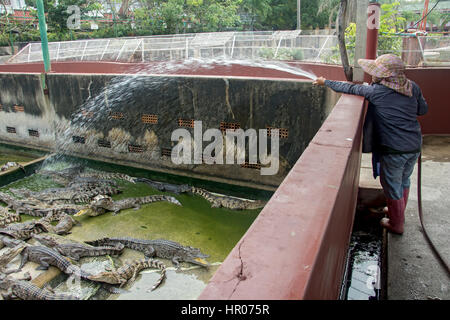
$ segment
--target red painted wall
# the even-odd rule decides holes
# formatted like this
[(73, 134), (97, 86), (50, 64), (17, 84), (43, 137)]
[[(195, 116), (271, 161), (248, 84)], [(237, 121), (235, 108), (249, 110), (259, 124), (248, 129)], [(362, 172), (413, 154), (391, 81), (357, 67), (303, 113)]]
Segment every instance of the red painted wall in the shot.
[(353, 223), (358, 185), (361, 150), (361, 135), (364, 113), (363, 98), (345, 95), (340, 100), (320, 130), (262, 212), (216, 273), (199, 298), (202, 299), (337, 299), (342, 281), (345, 261)]
[(419, 68), (407, 70), (407, 76), (421, 87), (423, 94), (429, 106), (429, 113), (426, 115), (420, 118), (423, 134), (450, 134), (450, 88), (449, 84), (450, 78), (450, 68)]
[[(226, 66), (217, 64), (210, 65), (206, 68), (199, 65), (191, 64), (184, 66), (180, 63), (175, 62), (167, 63), (163, 62), (141, 63), (96, 62), (52, 62), (52, 73), (75, 73), (90, 74), (94, 73), (105, 74), (133, 74), (137, 73), (150, 74), (194, 75), (205, 76), (225, 76), (242, 77), (265, 78), (306, 79), (307, 78), (290, 73), (267, 68), (245, 66), (237, 64), (231, 64)], [(329, 78), (337, 80), (345, 80), (345, 76), (341, 67), (333, 65), (320, 64), (296, 62), (287, 63), (295, 68), (297, 66), (304, 70), (309, 71), (317, 75), (323, 75)], [(44, 73), (44, 67), (42, 63), (23, 63), (21, 64), (0, 64), (0, 72), (23, 73)], [(164, 68), (169, 65), (172, 68)]]

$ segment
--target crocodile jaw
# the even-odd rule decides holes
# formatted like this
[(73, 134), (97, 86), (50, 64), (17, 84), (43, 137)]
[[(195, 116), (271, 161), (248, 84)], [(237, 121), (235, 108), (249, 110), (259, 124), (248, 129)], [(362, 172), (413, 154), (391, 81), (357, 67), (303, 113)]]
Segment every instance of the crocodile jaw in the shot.
[(204, 267), (209, 267), (210, 265), (207, 261), (202, 258), (196, 257), (198, 258), (189, 259), (191, 260), (187, 261), (197, 265)]

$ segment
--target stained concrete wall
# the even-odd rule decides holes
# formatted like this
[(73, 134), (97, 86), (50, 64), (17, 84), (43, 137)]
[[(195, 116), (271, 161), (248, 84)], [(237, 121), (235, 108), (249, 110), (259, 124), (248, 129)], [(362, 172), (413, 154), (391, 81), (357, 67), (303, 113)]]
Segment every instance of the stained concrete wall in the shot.
[[(256, 185), (261, 188), (273, 188), (279, 185), (317, 132), (333, 106), (337, 96), (325, 88), (313, 87), (311, 81), (210, 77), (91, 74), (48, 74), (46, 81), (49, 92), (48, 98), (43, 92), (40, 74), (0, 74), (2, 112), (0, 110), (0, 141), (62, 151), (75, 155), (156, 170), (245, 185)], [(265, 129), (269, 127), (287, 129), (288, 137), (280, 139), (280, 172), (275, 176), (261, 176), (260, 170), (233, 165), (191, 165), (175, 166), (168, 157), (162, 156), (162, 148), (171, 149), (174, 145), (171, 141), (171, 133), (179, 127), (178, 119), (202, 121), (204, 130), (212, 128), (220, 128), (221, 122), (238, 123), (242, 129)], [(142, 123), (142, 115), (154, 115), (159, 118), (156, 124)], [(98, 140), (105, 140), (111, 143), (111, 148), (99, 147)], [(144, 149), (141, 153), (130, 152), (129, 145), (138, 146)], [(84, 138), (84, 143), (74, 143), (73, 136)], [(39, 137), (30, 136), (29, 129), (39, 131)], [(16, 133), (7, 132), (6, 126), (16, 128)], [(15, 105), (23, 107), (23, 112), (16, 110)], [(186, 128), (193, 134), (193, 128)]]

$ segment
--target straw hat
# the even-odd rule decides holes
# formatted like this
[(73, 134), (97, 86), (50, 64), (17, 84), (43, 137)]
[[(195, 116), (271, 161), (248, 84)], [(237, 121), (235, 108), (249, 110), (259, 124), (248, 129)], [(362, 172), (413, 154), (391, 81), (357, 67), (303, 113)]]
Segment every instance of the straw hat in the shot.
[(379, 57), (375, 60), (363, 59), (359, 59), (358, 62), (364, 71), (369, 74), (378, 78), (385, 78), (394, 77), (400, 74), (403, 74), (405, 70), (405, 66), (402, 60), (398, 56), (391, 54), (386, 54)]

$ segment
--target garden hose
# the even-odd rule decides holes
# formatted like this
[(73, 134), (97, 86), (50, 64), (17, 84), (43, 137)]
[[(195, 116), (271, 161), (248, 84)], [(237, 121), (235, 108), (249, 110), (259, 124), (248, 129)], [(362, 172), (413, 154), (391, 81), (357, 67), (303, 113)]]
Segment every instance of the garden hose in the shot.
[(443, 258), (441, 254), (438, 250), (429, 236), (423, 222), (423, 218), (422, 197), (421, 187), (422, 167), (422, 155), (420, 155), (418, 161), (418, 183), (417, 187), (418, 197), (418, 204), (419, 218), (423, 232), (423, 234), (428, 244), (432, 250), (432, 251), (440, 263), (447, 272), (447, 275), (450, 276), (450, 269), (449, 265)]

